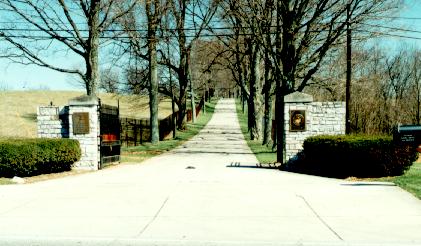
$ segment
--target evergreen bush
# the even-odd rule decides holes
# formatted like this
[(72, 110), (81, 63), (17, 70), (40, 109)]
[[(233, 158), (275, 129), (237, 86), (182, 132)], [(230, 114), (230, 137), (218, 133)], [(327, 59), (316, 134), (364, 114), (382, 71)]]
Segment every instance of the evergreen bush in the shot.
[(351, 177), (372, 177), (395, 176), (401, 175), (410, 167), (417, 157), (417, 153), (414, 146), (396, 144), (390, 136), (364, 136), (352, 135), (350, 136), (319, 136), (311, 137), (305, 140), (303, 145), (304, 149), (295, 160), (289, 163), (288, 168), (294, 171), (330, 177), (342, 178)]
[(81, 156), (81, 152), (78, 140), (64, 139), (2, 139), (0, 142), (0, 177), (11, 177), (16, 176), (25, 177), (48, 173), (55, 173), (70, 170), (73, 163), (79, 160)]

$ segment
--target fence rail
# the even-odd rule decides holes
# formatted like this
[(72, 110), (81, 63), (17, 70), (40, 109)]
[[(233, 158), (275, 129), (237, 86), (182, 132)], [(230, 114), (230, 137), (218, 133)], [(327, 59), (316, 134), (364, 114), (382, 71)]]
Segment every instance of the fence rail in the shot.
[[(120, 118), (120, 138), (122, 145), (127, 146), (136, 146), (142, 144), (146, 142), (150, 142), (150, 119)], [(159, 120), (159, 130), (160, 140), (166, 139), (170, 137), (174, 128), (173, 122), (176, 122), (178, 111), (165, 118)], [(204, 105), (203, 97), (200, 103), (196, 107), (196, 115), (200, 115), (199, 114), (201, 110)], [(186, 111), (186, 119), (188, 122), (192, 120), (192, 110), (190, 109)], [(172, 120), (174, 116), (176, 120)]]

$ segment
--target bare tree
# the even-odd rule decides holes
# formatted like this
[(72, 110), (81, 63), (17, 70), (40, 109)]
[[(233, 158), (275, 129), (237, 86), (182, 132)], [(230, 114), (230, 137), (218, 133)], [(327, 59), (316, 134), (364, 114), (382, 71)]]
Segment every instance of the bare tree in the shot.
[(166, 56), (164, 52), (161, 52), (163, 64), (171, 68), (177, 76), (179, 84), (179, 95), (177, 100), (177, 104), (179, 109), (179, 114), (177, 120), (177, 127), (181, 129), (185, 128), (186, 103), (187, 89), (190, 78), (190, 63), (191, 51), (194, 43), (209, 25), (218, 8), (218, 1), (211, 0), (213, 1), (192, 0), (194, 1), (182, 0), (177, 1), (173, 0), (170, 0), (170, 13), (171, 17), (174, 21), (174, 25), (171, 29), (170, 35), (176, 36), (176, 42), (178, 47), (177, 51), (179, 58), (177, 62), (172, 61)]
[[(398, 124), (418, 124), (420, 108), (420, 76), (421, 72), (419, 68), (420, 56), (420, 52), (418, 49), (409, 47), (404, 45), (392, 53), (389, 52), (389, 48), (376, 46), (368, 47), (365, 44), (360, 46), (355, 46), (352, 56), (353, 64), (353, 86), (351, 91), (353, 96), (351, 103), (351, 124), (352, 132), (356, 133), (373, 134), (390, 134)], [(320, 80), (316, 83), (311, 82), (307, 90), (314, 94), (318, 100), (343, 100), (344, 92), (345, 89), (343, 79), (345, 71), (345, 65), (344, 52), (340, 52), (331, 60), (321, 68), (314, 79)]]
[[(9, 45), (10, 59), (21, 64), (33, 64), (66, 73), (78, 75), (85, 83), (87, 95), (95, 95), (97, 86), (99, 82), (99, 65), (98, 61), (101, 35), (119, 19), (134, 7), (135, 0), (124, 2), (117, 0), (82, 0), (78, 1), (62, 0), (55, 1), (43, 0), (0, 0), (0, 7), (3, 11), (2, 19), (7, 21), (3, 26), (0, 35)], [(70, 68), (55, 63), (53, 59), (49, 58), (47, 53), (58, 51), (70, 52), (81, 57), (85, 64), (84, 69)]]
[[(262, 4), (267, 1), (239, 1), (227, 0), (223, 2), (224, 6), (221, 15), (227, 25), (232, 26), (231, 35), (220, 40), (225, 44), (228, 52), (232, 54), (229, 59), (232, 72), (235, 79), (238, 85), (241, 89), (242, 99), (246, 99), (248, 107), (248, 127), (251, 140), (260, 140), (262, 136), (262, 117), (264, 112), (262, 92), (269, 87), (265, 80), (265, 87), (263, 87), (263, 80), (267, 78), (268, 69), (262, 77), (263, 69), (263, 61), (264, 47), (261, 32), (262, 26), (266, 27), (266, 20), (264, 20), (265, 9)], [(265, 124), (269, 121), (265, 116)], [(265, 54), (264, 59), (269, 58)]]
[(411, 51), (412, 57), (411, 56), (412, 78), (412, 98), (414, 98), (414, 102), (413, 104), (414, 106), (412, 112), (414, 122), (419, 125), (421, 124), (421, 70), (420, 68), (421, 64), (421, 52), (420, 50), (416, 50), (412, 52)]
[[(277, 146), (277, 161), (283, 163), (285, 160), (285, 152), (284, 105), (284, 96), (295, 91), (302, 91), (308, 84), (311, 79), (319, 69), (328, 52), (336, 43), (346, 30), (347, 23), (352, 23), (354, 26), (369, 19), (370, 15), (374, 15), (389, 10), (396, 1), (384, 0), (377, 1), (361, 0), (338, 1), (326, 0), (277, 0), (277, 18), (276, 32), (278, 36), (276, 40), (276, 52), (274, 61), (276, 66), (275, 75), (277, 83), (276, 86), (276, 102)], [(349, 5), (349, 13), (347, 16), (347, 8)]]
[[(177, 1), (171, 0), (163, 2), (161, 1), (150, 0), (144, 3), (148, 18), (146, 24), (135, 15), (139, 12), (134, 12), (127, 16), (121, 24), (128, 35), (129, 41), (124, 46), (123, 51), (130, 51), (134, 56), (148, 62), (148, 81), (155, 81), (155, 72), (158, 66), (169, 68), (170, 72), (162, 68), (163, 74), (167, 74), (167, 77), (174, 74), (178, 81), (178, 97), (174, 97), (178, 107), (177, 127), (182, 130), (185, 126), (186, 104), (188, 84), (190, 80), (190, 57), (192, 48), (194, 41), (198, 39), (211, 20), (217, 8), (216, 2), (212, 1), (211, 2), (198, 0), (191, 1), (183, 0)], [(160, 85), (154, 82), (149, 84), (150, 91), (153, 96), (156, 90), (160, 93), (170, 97), (174, 96), (168, 83), (166, 84), (161, 81)], [(146, 37), (142, 30), (142, 26), (147, 26), (148, 30)], [(166, 47), (172, 47), (168, 53)], [(145, 53), (145, 47), (147, 47), (147, 51)]]
[[(147, 0), (145, 1), (138, 1), (139, 3), (132, 11), (119, 21), (119, 26), (124, 30), (126, 39), (120, 40), (118, 44), (122, 49), (115, 55), (119, 58), (124, 55), (128, 55), (127, 59), (122, 59), (124, 66), (128, 67), (127, 72), (127, 86), (139, 93), (147, 88), (149, 95), (150, 122), (151, 142), (155, 143), (159, 141), (159, 131), (158, 106), (159, 102), (158, 93), (159, 87), (157, 50), (160, 40), (158, 36), (160, 31), (160, 24), (167, 7), (164, 1), (160, 0)], [(142, 17), (146, 16), (146, 20)], [(125, 65), (129, 62), (129, 66)]]
[(119, 77), (119, 73), (111, 69), (104, 69), (106, 70), (102, 70), (100, 77), (99, 89), (104, 91), (108, 93), (117, 93), (119, 90), (120, 81)]

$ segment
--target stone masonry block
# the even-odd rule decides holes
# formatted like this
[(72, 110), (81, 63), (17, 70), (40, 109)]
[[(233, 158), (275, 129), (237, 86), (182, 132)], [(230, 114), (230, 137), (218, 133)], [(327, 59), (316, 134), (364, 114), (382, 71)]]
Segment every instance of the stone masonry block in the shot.
[(58, 115), (59, 113), (59, 107), (55, 106), (40, 106), (39, 108), (38, 106), (37, 113), (39, 115)]

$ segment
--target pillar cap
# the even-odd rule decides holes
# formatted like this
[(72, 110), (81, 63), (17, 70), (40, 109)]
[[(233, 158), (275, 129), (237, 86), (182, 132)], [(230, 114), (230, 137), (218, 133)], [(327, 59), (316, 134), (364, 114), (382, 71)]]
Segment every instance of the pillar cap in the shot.
[(294, 92), (285, 96), (285, 102), (288, 103), (306, 103), (313, 102), (313, 96), (311, 95), (300, 92)]
[(80, 106), (93, 105), (99, 105), (99, 102), (98, 97), (94, 96), (82, 95), (84, 96), (78, 96), (80, 97), (73, 98), (69, 100), (69, 105), (72, 106), (77, 106), (82, 105)]

